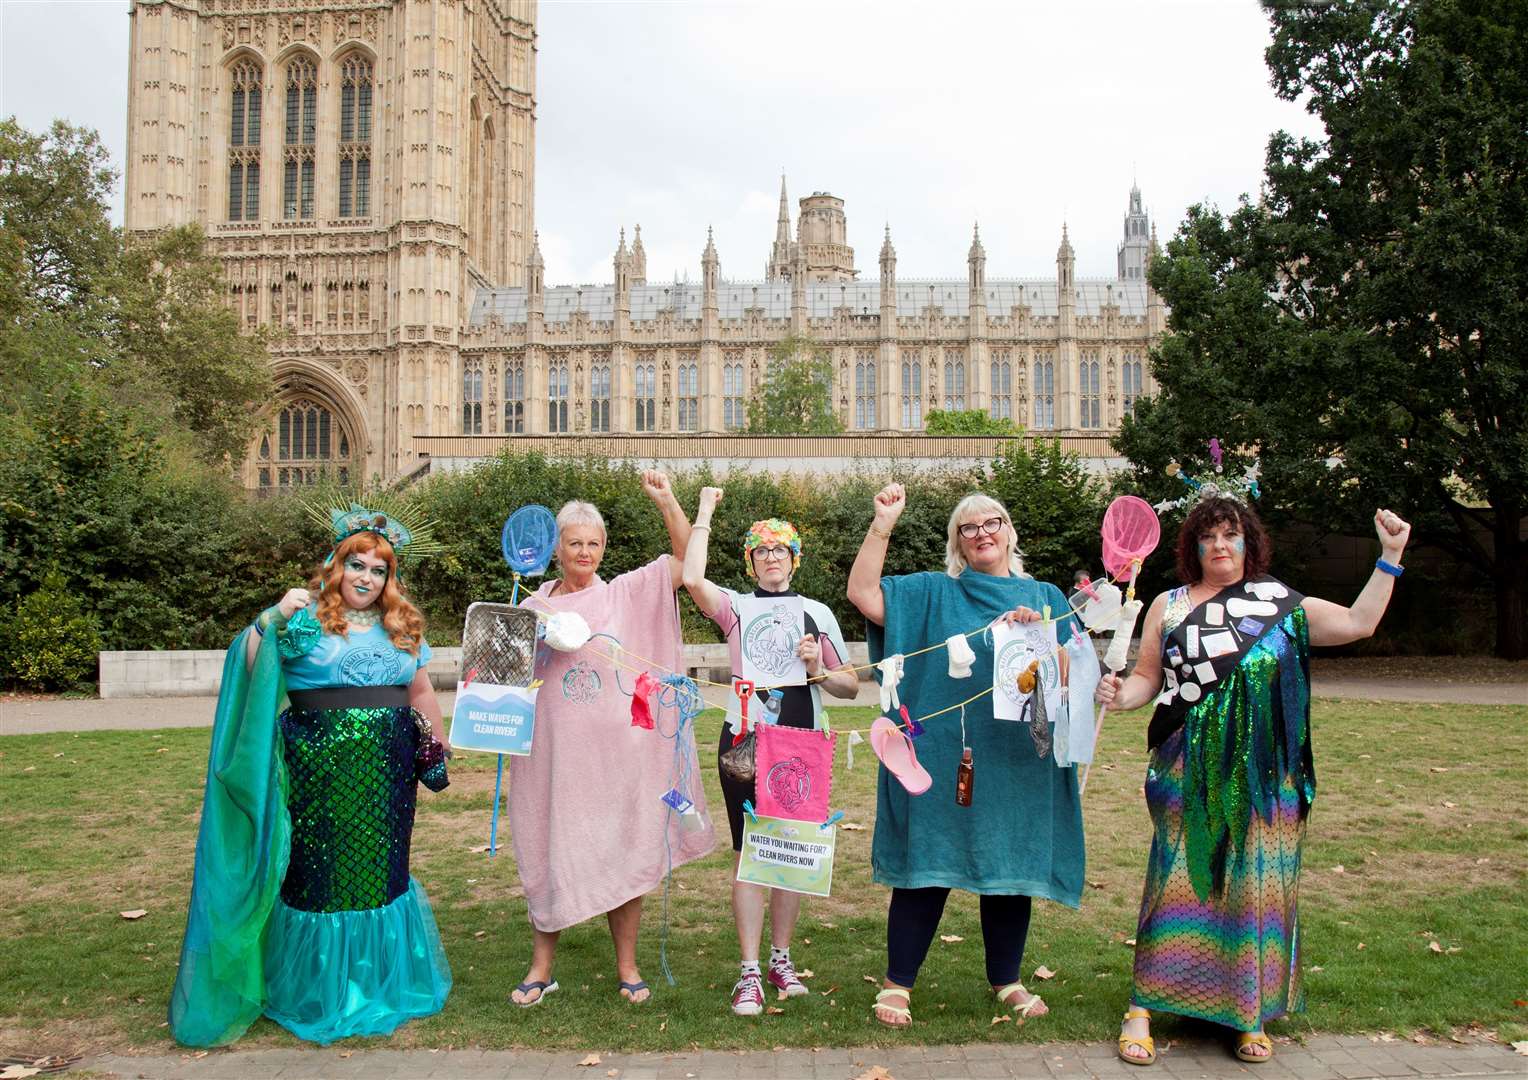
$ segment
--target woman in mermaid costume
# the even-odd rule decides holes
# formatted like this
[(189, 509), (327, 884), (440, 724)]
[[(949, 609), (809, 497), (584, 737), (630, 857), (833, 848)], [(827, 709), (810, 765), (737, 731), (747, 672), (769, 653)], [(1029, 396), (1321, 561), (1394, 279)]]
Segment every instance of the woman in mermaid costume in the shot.
[(242, 633), (228, 652), (212, 738), (187, 929), (169, 1011), (171, 1034), (186, 1046), (213, 1046), (235, 1041), (262, 1012), (304, 1039), (325, 1044), (350, 1035), (386, 1035), (411, 1018), (431, 1015), (442, 1008), (453, 982), (428, 900), (408, 869), (418, 781), (437, 791), (447, 785), (440, 710), (426, 672), (431, 653), (419, 612), (405, 596), (398, 562), (438, 550), (426, 527), (353, 504), (324, 514), (337, 546), (307, 589), (293, 589)]
[(1096, 697), (1117, 711), (1157, 702), (1148, 731), (1149, 762), (1144, 791), (1154, 827), (1136, 937), (1132, 995), (1117, 1049), (1121, 1060), (1147, 1066), (1157, 1057), (1148, 1027), (1151, 1008), (1219, 1023), (1238, 1033), (1234, 1054), (1252, 1065), (1270, 1059), (1273, 1050), (1263, 1024), (1304, 1008), (1297, 908), (1302, 843), (1315, 788), (1309, 719), (1308, 647), (1341, 644), (1372, 635), (1388, 603), (1411, 526), (1388, 511), (1376, 511), (1375, 523), (1382, 553), (1368, 582), (1351, 608), (1301, 594), (1266, 574), (1271, 554), (1266, 533), (1251, 506), (1219, 489), (1198, 502), (1183, 524), (1178, 543), (1178, 570), (1185, 584), (1159, 596), (1147, 611), (1137, 664), (1128, 679), (1105, 676)]

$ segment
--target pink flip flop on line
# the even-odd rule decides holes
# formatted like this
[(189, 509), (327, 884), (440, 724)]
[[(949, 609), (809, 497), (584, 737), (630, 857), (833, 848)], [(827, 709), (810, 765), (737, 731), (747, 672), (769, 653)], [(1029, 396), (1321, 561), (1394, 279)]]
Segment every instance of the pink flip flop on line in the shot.
[(872, 723), (869, 739), (873, 752), (898, 781), (913, 795), (920, 795), (930, 788), (932, 780), (930, 775), (917, 760), (911, 740), (894, 722), (884, 715), (879, 717)]

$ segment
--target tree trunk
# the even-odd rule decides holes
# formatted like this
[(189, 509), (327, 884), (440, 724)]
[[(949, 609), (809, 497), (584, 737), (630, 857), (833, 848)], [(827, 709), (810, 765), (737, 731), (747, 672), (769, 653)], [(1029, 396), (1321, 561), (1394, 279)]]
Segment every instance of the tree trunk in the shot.
[(1525, 624), (1524, 595), (1528, 568), (1521, 554), (1522, 509), (1518, 504), (1496, 506), (1493, 534), (1494, 546), (1494, 570), (1493, 581), (1496, 603), (1496, 657), (1509, 660), (1528, 660), (1528, 628)]

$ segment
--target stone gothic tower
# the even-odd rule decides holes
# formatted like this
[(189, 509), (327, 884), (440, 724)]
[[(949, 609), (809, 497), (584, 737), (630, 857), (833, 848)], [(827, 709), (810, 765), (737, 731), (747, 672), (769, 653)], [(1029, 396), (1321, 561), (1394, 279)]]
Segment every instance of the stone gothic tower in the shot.
[(1117, 251), (1118, 280), (1144, 280), (1146, 267), (1151, 246), (1151, 230), (1147, 215), (1142, 208), (1142, 196), (1138, 185), (1133, 184), (1129, 197), (1128, 212), (1124, 219), (1123, 240)]
[(131, 11), (125, 226), (138, 233), (197, 223), (227, 268), (230, 304), (246, 328), (269, 330), (279, 398), (269, 407), (269, 429), (253, 444), (244, 476), (251, 487), (278, 488), (310, 483), (325, 471), (356, 479), (404, 474), (416, 466), (413, 435), (460, 433), (463, 392), (459, 342), (477, 286), (522, 285), (533, 258), (534, 158), (537, 0), (303, 0), (134, 0)]

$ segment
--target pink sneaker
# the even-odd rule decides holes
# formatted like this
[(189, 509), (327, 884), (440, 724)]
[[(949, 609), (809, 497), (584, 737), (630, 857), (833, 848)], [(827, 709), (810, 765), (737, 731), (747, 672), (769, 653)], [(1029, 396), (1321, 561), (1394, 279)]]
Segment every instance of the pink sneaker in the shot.
[(742, 976), (734, 987), (731, 1006), (734, 1014), (742, 1016), (756, 1016), (763, 1012), (764, 1004), (764, 994), (762, 980), (759, 974), (751, 972)]
[(773, 962), (769, 965), (768, 976), (769, 981), (777, 990), (780, 998), (788, 998), (807, 995), (810, 991), (797, 975), (792, 963), (788, 960)]

